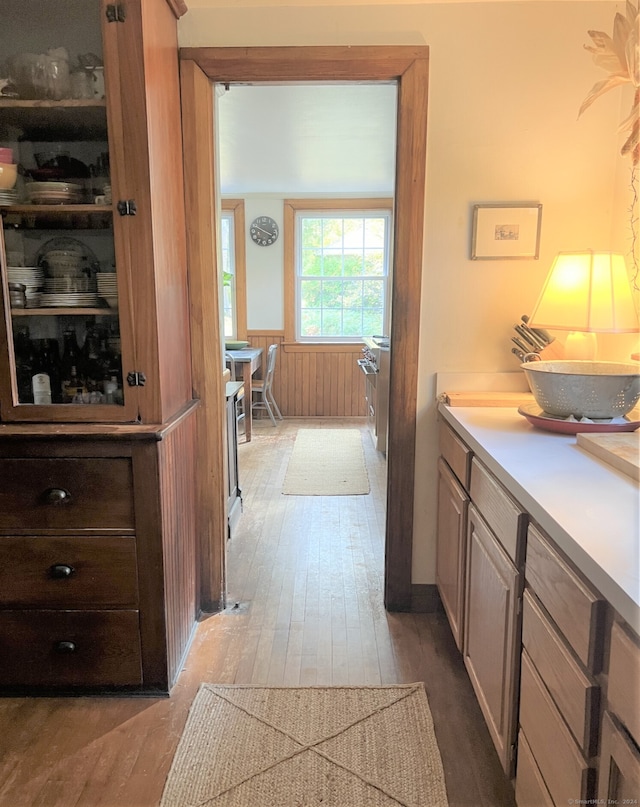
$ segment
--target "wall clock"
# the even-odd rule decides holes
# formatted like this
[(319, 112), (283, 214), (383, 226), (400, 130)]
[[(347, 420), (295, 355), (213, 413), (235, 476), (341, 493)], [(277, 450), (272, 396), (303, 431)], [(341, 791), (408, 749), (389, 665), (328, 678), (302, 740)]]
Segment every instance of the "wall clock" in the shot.
[(275, 220), (267, 216), (259, 216), (250, 224), (250, 234), (251, 238), (257, 245), (264, 246), (268, 246), (274, 243), (277, 239), (279, 235), (279, 228)]

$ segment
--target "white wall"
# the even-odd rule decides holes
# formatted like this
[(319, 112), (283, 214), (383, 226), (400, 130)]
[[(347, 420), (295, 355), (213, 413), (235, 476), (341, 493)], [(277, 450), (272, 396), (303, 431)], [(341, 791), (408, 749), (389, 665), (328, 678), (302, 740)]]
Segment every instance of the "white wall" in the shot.
[[(427, 44), (430, 48), (430, 66), (424, 266), (421, 333), (416, 335), (419, 369), (414, 556), (414, 583), (433, 583), (436, 492), (436, 462), (435, 373), (473, 370), (487, 372), (517, 370), (509, 341), (513, 323), (532, 307), (554, 256), (560, 250), (591, 248), (627, 250), (625, 227), (619, 224), (629, 202), (616, 131), (623, 106), (619, 89), (600, 99), (577, 121), (577, 110), (593, 83), (604, 76), (584, 49), (589, 28), (611, 32), (615, 10), (624, 11), (624, 2), (568, 0), (561, 2), (493, 2), (284, 7), (249, 7), (233, 2), (233, 7), (193, 8), (180, 21), (181, 46), (217, 46)], [(539, 261), (469, 261), (471, 208), (475, 202), (539, 202), (543, 204), (541, 248)]]

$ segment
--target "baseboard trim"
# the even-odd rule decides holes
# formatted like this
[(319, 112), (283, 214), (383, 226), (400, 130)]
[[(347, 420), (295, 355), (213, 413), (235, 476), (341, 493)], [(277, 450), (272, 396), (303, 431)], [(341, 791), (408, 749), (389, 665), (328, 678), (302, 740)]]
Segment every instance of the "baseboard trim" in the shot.
[(411, 612), (418, 613), (435, 613), (444, 611), (436, 584), (411, 584)]

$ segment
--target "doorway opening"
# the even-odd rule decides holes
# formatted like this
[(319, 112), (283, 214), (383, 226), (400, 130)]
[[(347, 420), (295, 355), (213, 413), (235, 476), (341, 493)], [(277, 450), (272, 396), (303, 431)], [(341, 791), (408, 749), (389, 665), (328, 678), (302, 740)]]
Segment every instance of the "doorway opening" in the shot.
[[(389, 610), (411, 610), (411, 568), (413, 533), (417, 375), (417, 341), (419, 326), (423, 244), (428, 66), (428, 47), (385, 47), (185, 48), (180, 52), (183, 99), (183, 125), (188, 218), (193, 222), (189, 235), (189, 262), (193, 288), (192, 313), (196, 327), (193, 340), (195, 392), (202, 399), (201, 429), (203, 435), (221, 434), (223, 425), (222, 369), (217, 284), (218, 245), (215, 240), (219, 207), (214, 146), (217, 136), (213, 84), (287, 82), (333, 82), (337, 81), (396, 82), (398, 87), (396, 183), (395, 187), (393, 284), (392, 289), (391, 355), (385, 544), (385, 607)], [(225, 551), (218, 507), (224, 512), (224, 451), (202, 438), (199, 458), (207, 483), (200, 496), (211, 498), (211, 480), (218, 480), (221, 496), (212, 508), (202, 507), (201, 544), (201, 599), (204, 610), (223, 601)]]

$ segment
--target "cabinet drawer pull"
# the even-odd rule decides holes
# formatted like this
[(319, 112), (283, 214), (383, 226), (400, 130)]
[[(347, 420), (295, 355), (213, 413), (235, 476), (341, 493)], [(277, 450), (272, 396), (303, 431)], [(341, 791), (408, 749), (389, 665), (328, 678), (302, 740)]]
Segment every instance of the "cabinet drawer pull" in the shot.
[(56, 643), (55, 648), (56, 651), (61, 654), (68, 654), (76, 652), (76, 644), (71, 641), (61, 641)]
[(70, 493), (68, 490), (61, 488), (50, 488), (44, 492), (44, 498), (47, 503), (53, 505), (57, 505), (68, 504), (72, 498)]
[(74, 567), (67, 564), (55, 564), (50, 567), (49, 571), (52, 578), (59, 579), (66, 579), (72, 576), (75, 571)]

